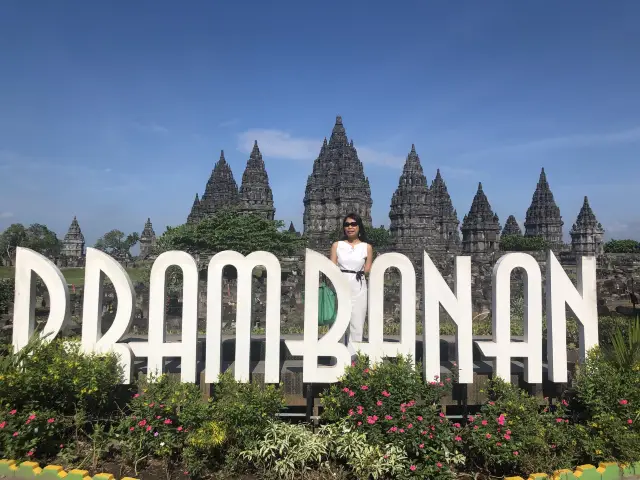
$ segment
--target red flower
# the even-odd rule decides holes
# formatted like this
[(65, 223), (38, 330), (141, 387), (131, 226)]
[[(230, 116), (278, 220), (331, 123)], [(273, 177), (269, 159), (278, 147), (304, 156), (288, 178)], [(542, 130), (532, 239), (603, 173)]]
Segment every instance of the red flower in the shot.
[(618, 402), (622, 405), (626, 405), (628, 404), (628, 400), (624, 399), (623, 399)]
[(145, 420), (140, 420), (142, 421), (138, 422), (138, 426), (143, 427), (147, 424), (147, 421)]
[(30, 457), (31, 456), (33, 456), (34, 452), (35, 451), (31, 450), (25, 454)]

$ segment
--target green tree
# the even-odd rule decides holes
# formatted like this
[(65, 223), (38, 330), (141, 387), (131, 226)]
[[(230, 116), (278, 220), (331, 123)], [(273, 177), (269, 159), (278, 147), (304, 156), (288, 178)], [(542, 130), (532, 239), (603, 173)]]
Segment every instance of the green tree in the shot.
[(611, 240), (604, 244), (604, 253), (640, 253), (640, 242), (635, 240), (627, 239), (625, 240)]
[(500, 238), (500, 250), (505, 251), (546, 251), (549, 247), (548, 242), (542, 237), (534, 236), (536, 237), (529, 237), (518, 235), (506, 235)]
[(383, 226), (378, 227), (367, 227), (366, 229), (368, 242), (376, 249), (383, 249), (387, 248), (390, 244), (390, 235), (389, 231)]
[(95, 248), (102, 251), (119, 260), (130, 260), (132, 257), (130, 250), (139, 240), (139, 236), (137, 232), (127, 235), (122, 231), (115, 229), (108, 232), (98, 239), (95, 245)]
[(233, 250), (246, 255), (254, 251), (266, 251), (279, 256), (287, 256), (297, 254), (304, 246), (304, 240), (297, 235), (284, 230), (284, 223), (280, 221), (271, 221), (256, 215), (239, 215), (230, 211), (223, 211), (213, 216), (205, 219), (196, 224), (184, 224), (173, 228), (169, 227), (165, 233), (158, 239), (156, 246), (156, 254), (169, 250), (178, 250), (193, 253), (214, 253), (226, 250)]
[(55, 257), (60, 253), (61, 243), (56, 234), (45, 225), (36, 223), (26, 227), (21, 224), (11, 224), (0, 236), (0, 255), (12, 265), (14, 263), (16, 251), (18, 247), (23, 247), (31, 249), (48, 257)]

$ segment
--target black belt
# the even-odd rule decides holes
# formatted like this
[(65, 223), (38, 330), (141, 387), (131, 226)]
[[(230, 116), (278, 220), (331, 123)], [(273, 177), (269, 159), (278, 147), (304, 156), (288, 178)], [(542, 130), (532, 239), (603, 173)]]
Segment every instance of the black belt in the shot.
[(356, 272), (357, 271), (347, 270), (342, 270), (341, 268), (341, 272), (346, 273), (352, 273), (356, 275), (356, 280), (360, 282), (361, 286), (362, 284), (362, 280), (364, 276), (364, 272), (363, 270)]

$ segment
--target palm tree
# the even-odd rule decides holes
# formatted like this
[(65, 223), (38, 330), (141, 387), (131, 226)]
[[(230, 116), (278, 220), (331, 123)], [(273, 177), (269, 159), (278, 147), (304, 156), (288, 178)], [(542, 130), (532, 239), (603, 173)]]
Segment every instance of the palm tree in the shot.
[(630, 370), (639, 365), (640, 365), (640, 316), (636, 316), (635, 321), (630, 321), (627, 338), (626, 339), (623, 330), (619, 329), (612, 335), (611, 344), (605, 350), (606, 359), (618, 368), (625, 370)]

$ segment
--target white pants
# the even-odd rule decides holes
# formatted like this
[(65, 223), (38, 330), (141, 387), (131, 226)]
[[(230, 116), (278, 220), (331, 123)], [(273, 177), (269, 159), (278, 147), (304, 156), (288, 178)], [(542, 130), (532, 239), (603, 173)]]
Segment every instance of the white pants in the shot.
[(351, 316), (349, 325), (348, 340), (347, 346), (351, 355), (355, 355), (356, 351), (351, 342), (362, 342), (363, 338), (364, 325), (367, 312), (368, 302), (368, 291), (365, 278), (362, 280), (362, 284), (356, 279), (354, 274), (347, 274), (349, 278), (349, 282), (351, 287)]

